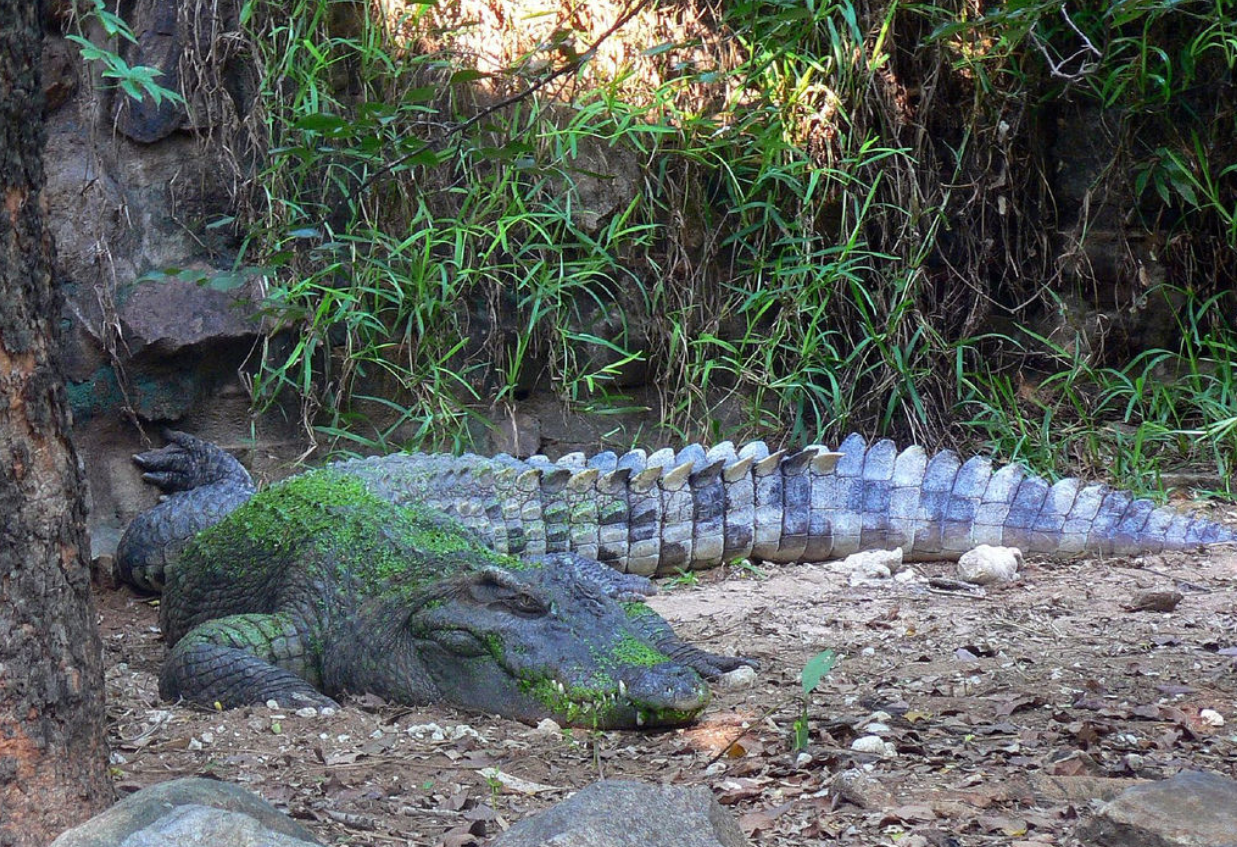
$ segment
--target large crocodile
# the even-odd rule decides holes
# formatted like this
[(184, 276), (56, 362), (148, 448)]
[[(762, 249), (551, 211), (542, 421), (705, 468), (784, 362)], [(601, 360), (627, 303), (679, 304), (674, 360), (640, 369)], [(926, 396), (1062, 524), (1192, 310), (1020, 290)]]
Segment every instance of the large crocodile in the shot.
[(679, 725), (693, 720), (710, 699), (705, 680), (750, 663), (747, 659), (706, 653), (679, 640), (665, 621), (642, 602), (653, 590), (650, 582), (568, 551), (520, 557), (497, 552), (452, 518), (430, 508), (392, 503), (382, 487), (347, 463), (310, 471), (257, 493), (246, 470), (231, 456), (214, 445), (182, 433), (169, 433), (170, 446), (135, 457), (148, 479), (170, 495), (135, 519), (121, 540), (116, 559), (123, 578), (141, 587), (162, 589), (161, 626), (171, 650), (160, 678), (161, 695), (228, 707), (275, 700), (283, 706), (334, 704), (329, 694), (369, 692), (409, 705), (438, 701), (531, 721), (549, 717), (568, 723), (598, 728)]
[(186, 434), (170, 433), (171, 446), (135, 457), (149, 480), (173, 494), (133, 522), (117, 554), (123, 576), (141, 587), (167, 585), (162, 624), (173, 651), (161, 680), (164, 695), (232, 704), (270, 697), (368, 690), (410, 703), (436, 699), (529, 719), (546, 715), (597, 725), (672, 724), (692, 719), (707, 702), (706, 678), (735, 667), (744, 660), (707, 654), (678, 640), (664, 621), (636, 599), (652, 590), (642, 576), (754, 557), (777, 562), (825, 560), (863, 549), (901, 547), (909, 559), (955, 558), (980, 543), (1014, 545), (1028, 553), (1060, 556), (1157, 552), (1237, 540), (1237, 532), (1204, 517), (1161, 507), (1109, 487), (1067, 479), (1051, 484), (1013, 464), (994, 471), (991, 461), (896, 446), (849, 436), (836, 452), (814, 445), (797, 452), (771, 451), (762, 443), (586, 456), (575, 454), (558, 459), (401, 454), (346, 461), (303, 474), (257, 495), (245, 469), (224, 451)]

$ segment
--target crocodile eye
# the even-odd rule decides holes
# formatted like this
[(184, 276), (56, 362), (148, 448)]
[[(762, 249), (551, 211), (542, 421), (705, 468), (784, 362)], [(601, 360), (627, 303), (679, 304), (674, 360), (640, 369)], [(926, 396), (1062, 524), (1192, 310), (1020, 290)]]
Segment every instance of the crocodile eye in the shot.
[(548, 610), (545, 604), (540, 598), (528, 593), (520, 592), (505, 598), (504, 605), (512, 611), (523, 616), (539, 616), (545, 614)]

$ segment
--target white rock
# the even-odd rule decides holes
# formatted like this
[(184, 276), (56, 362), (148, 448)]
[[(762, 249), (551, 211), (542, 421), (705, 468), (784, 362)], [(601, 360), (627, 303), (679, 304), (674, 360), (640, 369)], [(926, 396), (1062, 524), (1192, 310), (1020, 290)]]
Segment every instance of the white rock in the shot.
[(530, 731), (531, 735), (543, 737), (555, 737), (560, 735), (562, 731), (560, 724), (549, 718), (544, 718), (538, 723), (534, 729)]
[(420, 740), (437, 741), (444, 741), (446, 737), (445, 733), (441, 726), (434, 722), (429, 723), (413, 725), (406, 728), (405, 732), (409, 735)]
[(1016, 579), (1023, 560), (1021, 549), (1010, 547), (998, 547), (987, 545), (979, 545), (961, 556), (957, 568), (959, 579), (979, 585), (986, 585), (1003, 582), (1010, 582)]
[(1219, 713), (1212, 709), (1201, 709), (1198, 718), (1208, 725), (1214, 727), (1221, 727), (1225, 725), (1225, 718)]
[(721, 689), (737, 690), (752, 687), (757, 677), (756, 671), (748, 666), (742, 666), (720, 676), (713, 684), (716, 688)]
[(877, 754), (883, 758), (892, 758), (897, 756), (895, 744), (886, 741), (877, 735), (867, 735), (855, 739), (851, 744), (851, 748), (857, 752)]
[(859, 552), (847, 556), (836, 568), (848, 574), (849, 582), (853, 586), (877, 580), (889, 579), (893, 573), (901, 570), (903, 565), (903, 551), (899, 548), (892, 550), (876, 550)]
[(318, 716), (318, 710), (313, 707), (303, 707), (296, 710), (295, 714), (299, 717), (306, 718)]
[(436, 723), (430, 723), (410, 726), (404, 731), (409, 735), (420, 740), (439, 742), (450, 740), (454, 741), (469, 737), (484, 741), (483, 736), (469, 725), (462, 724), (446, 729)]

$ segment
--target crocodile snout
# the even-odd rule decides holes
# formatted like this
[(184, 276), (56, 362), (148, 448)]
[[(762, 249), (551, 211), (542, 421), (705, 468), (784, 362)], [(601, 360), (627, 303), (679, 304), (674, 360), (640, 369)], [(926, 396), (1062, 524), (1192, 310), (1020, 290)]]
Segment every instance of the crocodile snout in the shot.
[(710, 691), (707, 685), (697, 672), (685, 666), (668, 662), (645, 668), (627, 678), (626, 685), (628, 699), (652, 718), (658, 713), (677, 714), (689, 713), (693, 716), (706, 706), (710, 699)]

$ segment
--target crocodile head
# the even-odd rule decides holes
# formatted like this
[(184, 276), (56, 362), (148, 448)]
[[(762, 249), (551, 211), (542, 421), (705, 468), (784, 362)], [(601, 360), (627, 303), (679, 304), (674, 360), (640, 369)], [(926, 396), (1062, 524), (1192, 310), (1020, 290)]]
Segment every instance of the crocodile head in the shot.
[(604, 729), (673, 726), (692, 722), (709, 701), (709, 688), (696, 670), (679, 663), (650, 646), (633, 616), (652, 613), (641, 604), (621, 603), (570, 568), (555, 566), (562, 557), (550, 556), (513, 568), (487, 565), (471, 572), (448, 577), (398, 610), (389, 604), (365, 628), (372, 633), (374, 623), (386, 632), (379, 649), (385, 654), (365, 663), (383, 678), (364, 680), (363, 688), (398, 702), (445, 701), (472, 711), (495, 713), (529, 722), (550, 717), (561, 724)]

